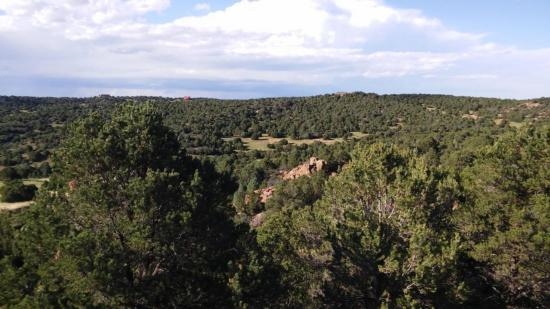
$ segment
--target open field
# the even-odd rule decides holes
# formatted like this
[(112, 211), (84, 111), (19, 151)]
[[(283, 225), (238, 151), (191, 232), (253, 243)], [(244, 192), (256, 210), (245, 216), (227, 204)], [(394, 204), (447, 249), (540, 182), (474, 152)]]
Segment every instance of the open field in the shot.
[(524, 127), (526, 124), (523, 122), (511, 122), (510, 121), (509, 126), (517, 129)]
[[(263, 151), (270, 150), (268, 147), (268, 144), (275, 144), (284, 139), (288, 141), (289, 144), (299, 145), (306, 144), (312, 144), (316, 142), (320, 142), (325, 144), (330, 145), (341, 142), (345, 139), (341, 138), (337, 138), (328, 140), (322, 139), (302, 139), (298, 140), (290, 138), (274, 138), (264, 134), (257, 140), (253, 140), (250, 138), (240, 138), (248, 150), (259, 150)], [(355, 138), (359, 139), (367, 135), (367, 134), (359, 132), (352, 132), (352, 137), (350, 138)], [(227, 141), (234, 138), (223, 138)]]
[(48, 178), (31, 178), (29, 179), (25, 179), (23, 182), (27, 185), (35, 184), (39, 189), (44, 183), (44, 182), (48, 181)]
[[(8, 203), (0, 202), (0, 211), (3, 210), (13, 210), (28, 206), (33, 203), (31, 202), (33, 201), (28, 201), (24, 202)], [(28, 185), (33, 184), (40, 188), (44, 182), (48, 180), (47, 178), (41, 178), (39, 179), (25, 179), (23, 182)], [(0, 188), (1, 186), (2, 188), (3, 184), (0, 180)]]

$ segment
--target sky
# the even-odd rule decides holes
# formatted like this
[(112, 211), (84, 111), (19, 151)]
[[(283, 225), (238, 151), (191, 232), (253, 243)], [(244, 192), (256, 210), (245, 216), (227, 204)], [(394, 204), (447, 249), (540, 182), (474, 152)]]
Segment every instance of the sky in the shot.
[(81, 97), (101, 94), (240, 98), (313, 95), (343, 91), (358, 91), (383, 93), (428, 93), (525, 99), (550, 95), (550, 0), (240, 0), (200, 1), (178, 0), (0, 0), (0, 95), (64, 96)]

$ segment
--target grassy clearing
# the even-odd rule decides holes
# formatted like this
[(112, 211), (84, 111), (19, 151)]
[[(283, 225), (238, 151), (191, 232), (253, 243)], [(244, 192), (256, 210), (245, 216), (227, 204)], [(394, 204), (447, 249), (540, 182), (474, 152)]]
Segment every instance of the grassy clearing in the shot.
[[(330, 145), (341, 142), (345, 139), (341, 138), (337, 138), (328, 140), (320, 139), (304, 139), (298, 140), (290, 138), (275, 138), (269, 136), (265, 134), (257, 140), (253, 140), (250, 138), (241, 138), (241, 139), (248, 150), (259, 150), (264, 151), (271, 150), (266, 146), (269, 144), (274, 144), (284, 139), (286, 139), (289, 144), (299, 145), (306, 144), (312, 144), (316, 142), (320, 142), (325, 144)], [(359, 132), (352, 132), (352, 138), (356, 138), (359, 139), (367, 135), (367, 134)], [(227, 141), (234, 138), (223, 138)]]
[[(48, 182), (48, 178), (30, 178), (28, 179), (24, 179), (23, 182), (24, 184), (29, 185), (33, 184), (37, 186), (39, 189), (47, 180)], [(4, 184), (1, 180), (0, 183), (0, 189)]]
[(48, 181), (48, 178), (35, 178), (31, 179), (25, 179), (23, 182), (27, 185), (35, 184), (39, 189), (44, 183), (44, 182)]
[(524, 125), (525, 127), (525, 123), (521, 122), (510, 122), (509, 125), (511, 127), (516, 128), (518, 129), (523, 127)]

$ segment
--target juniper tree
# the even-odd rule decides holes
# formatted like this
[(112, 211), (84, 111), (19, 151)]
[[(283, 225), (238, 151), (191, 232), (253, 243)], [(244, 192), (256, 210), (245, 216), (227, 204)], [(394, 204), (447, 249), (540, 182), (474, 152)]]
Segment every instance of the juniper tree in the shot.
[[(10, 299), (3, 299), (2, 303), (62, 306), (78, 305), (140, 307), (224, 306), (232, 304), (228, 264), (237, 254), (234, 249), (237, 233), (231, 220), (232, 213), (227, 192), (232, 187), (211, 168), (185, 155), (173, 133), (162, 122), (162, 115), (149, 104), (137, 105), (123, 105), (107, 121), (95, 114), (71, 125), (69, 136), (53, 156), (53, 176), (40, 194), (35, 205), (25, 215), (24, 226), (16, 232), (17, 255), (21, 260), (21, 265), (11, 268), (25, 283), (8, 285), (19, 292)], [(5, 280), (16, 280), (8, 271), (2, 271)]]

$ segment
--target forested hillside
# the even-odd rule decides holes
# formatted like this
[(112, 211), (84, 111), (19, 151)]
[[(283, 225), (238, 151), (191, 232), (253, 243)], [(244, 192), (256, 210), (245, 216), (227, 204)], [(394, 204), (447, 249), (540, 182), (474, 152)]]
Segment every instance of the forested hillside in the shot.
[(352, 308), (549, 308), (550, 304), (550, 99), (516, 100), (430, 95), (382, 95), (359, 93), (344, 93), (310, 97), (228, 100), (139, 97), (50, 98), (0, 97), (0, 198), (34, 194), (30, 179), (47, 178), (30, 206), (0, 214), (0, 307), (125, 307), (302, 308), (335, 307)]

